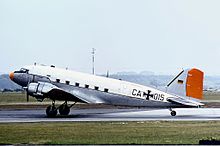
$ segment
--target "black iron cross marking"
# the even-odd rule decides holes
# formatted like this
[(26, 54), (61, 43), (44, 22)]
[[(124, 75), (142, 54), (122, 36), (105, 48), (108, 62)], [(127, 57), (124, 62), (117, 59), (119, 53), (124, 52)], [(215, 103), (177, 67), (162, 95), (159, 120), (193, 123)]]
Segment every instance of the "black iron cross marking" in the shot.
[(148, 89), (148, 93), (145, 93), (144, 91), (143, 96), (146, 97), (146, 100), (149, 100), (149, 97), (152, 97), (152, 99), (154, 95), (149, 93), (151, 93), (150, 89), (149, 91)]

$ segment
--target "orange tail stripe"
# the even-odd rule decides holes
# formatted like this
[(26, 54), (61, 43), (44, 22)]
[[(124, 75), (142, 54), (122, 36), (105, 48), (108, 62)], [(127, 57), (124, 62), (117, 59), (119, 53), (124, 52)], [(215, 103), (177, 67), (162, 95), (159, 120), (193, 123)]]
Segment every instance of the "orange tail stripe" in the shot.
[(203, 99), (203, 83), (204, 73), (201, 71), (197, 69), (192, 69), (189, 71), (188, 72), (186, 86), (186, 96), (187, 96), (199, 99)]

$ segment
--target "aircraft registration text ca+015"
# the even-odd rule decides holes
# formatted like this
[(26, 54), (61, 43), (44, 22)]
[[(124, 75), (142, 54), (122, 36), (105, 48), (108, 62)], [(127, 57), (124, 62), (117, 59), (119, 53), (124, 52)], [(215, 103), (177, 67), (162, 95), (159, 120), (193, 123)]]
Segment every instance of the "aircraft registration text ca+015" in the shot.
[(133, 89), (132, 94), (134, 96), (139, 97), (143, 97), (147, 100), (151, 99), (150, 98), (154, 100), (163, 101), (164, 101), (164, 96), (166, 95), (157, 93), (151, 93), (151, 90), (147, 90), (147, 92), (142, 91), (135, 89)]

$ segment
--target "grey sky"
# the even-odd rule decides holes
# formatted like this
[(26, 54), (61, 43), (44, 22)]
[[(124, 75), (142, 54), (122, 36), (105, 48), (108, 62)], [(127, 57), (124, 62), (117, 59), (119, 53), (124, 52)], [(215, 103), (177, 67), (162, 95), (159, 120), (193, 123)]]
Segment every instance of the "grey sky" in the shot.
[(114, 0), (38, 0), (34, 1), (30, 0), (0, 0), (0, 47), (1, 53), (0, 72), (6, 73), (12, 70), (19, 68), (24, 65), (31, 64), (35, 62), (48, 65), (53, 64), (60, 67), (68, 67), (71, 69), (84, 72), (91, 72), (91, 48), (96, 48), (96, 74), (105, 73), (107, 69), (111, 72), (130, 71), (134, 71), (139, 72), (145, 70), (153, 71), (157, 73), (170, 74), (177, 74), (182, 68), (197, 67), (203, 70), (207, 75), (220, 75), (220, 21), (219, 17), (220, 13), (220, 1), (208, 0)]

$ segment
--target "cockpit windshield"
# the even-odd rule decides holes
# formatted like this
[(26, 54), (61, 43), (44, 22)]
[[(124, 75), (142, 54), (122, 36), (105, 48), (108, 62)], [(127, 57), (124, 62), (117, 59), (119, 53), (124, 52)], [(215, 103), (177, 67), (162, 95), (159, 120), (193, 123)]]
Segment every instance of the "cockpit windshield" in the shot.
[(24, 68), (22, 68), (18, 71), (15, 71), (15, 73), (28, 73), (29, 70)]

